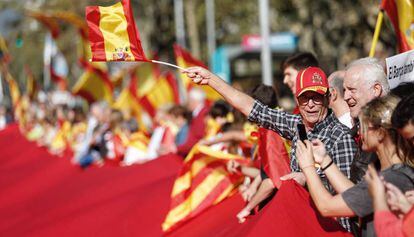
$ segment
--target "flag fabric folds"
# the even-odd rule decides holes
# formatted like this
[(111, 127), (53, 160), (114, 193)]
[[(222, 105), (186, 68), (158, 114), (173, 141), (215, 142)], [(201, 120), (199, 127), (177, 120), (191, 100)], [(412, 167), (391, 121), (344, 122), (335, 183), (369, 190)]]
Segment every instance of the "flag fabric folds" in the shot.
[(381, 9), (385, 11), (389, 17), (391, 21), (395, 31), (397, 39), (400, 54), (402, 52), (408, 51), (414, 48), (414, 30), (412, 26), (414, 19), (414, 0), (383, 0), (381, 5)]
[(243, 179), (240, 173), (231, 174), (227, 172), (226, 167), (227, 161), (234, 159), (243, 161), (243, 158), (235, 155), (229, 154), (219, 151), (215, 151), (206, 146), (195, 145), (186, 158), (179, 174), (174, 184), (171, 196), (171, 202), (170, 209), (162, 225), (163, 232), (168, 232), (174, 229), (183, 223), (194, 217), (208, 208), (217, 204), (232, 194), (234, 190)]
[(174, 75), (169, 72), (168, 73), (161, 75), (153, 86), (150, 91), (141, 98), (139, 100), (142, 105), (149, 114), (153, 117), (155, 116), (157, 110), (164, 105), (179, 104), (179, 100), (178, 87)]
[(90, 103), (100, 100), (104, 100), (111, 104), (113, 100), (112, 94), (113, 92), (113, 86), (110, 80), (109, 76), (107, 72), (99, 68), (95, 67), (91, 65), (86, 62), (84, 62), (85, 71), (78, 80), (72, 89), (72, 94), (80, 96), (87, 100)]
[(161, 74), (159, 68), (157, 64), (151, 64), (142, 64), (137, 67), (132, 69), (130, 73), (130, 78), (129, 89), (132, 96), (145, 110), (150, 116), (154, 117), (156, 112), (162, 105), (171, 104), (179, 104), (179, 95), (177, 83), (175, 78), (172, 73)]
[(94, 6), (90, 6), (86, 7), (86, 19), (89, 30), (89, 39), (92, 51), (92, 61), (147, 61), (146, 57), (142, 48), (138, 30), (137, 29), (133, 17), (131, 6), (129, 0), (122, 0), (122, 1), (108, 7)]
[(278, 134), (274, 131), (262, 128), (259, 128), (258, 151), (259, 158), (261, 162), (263, 168), (265, 172), (269, 177), (272, 181), (276, 188), (280, 188), (281, 184), (280, 176), (281, 177), (291, 172), (290, 165), (289, 151), (290, 149), (289, 145), (287, 145), (285, 140)]
[[(175, 44), (174, 47), (174, 51), (177, 65), (183, 68), (186, 68), (196, 66), (207, 68), (202, 62), (194, 58), (192, 55), (177, 44)], [(193, 87), (198, 86), (196, 87), (200, 87), (205, 91), (207, 99), (210, 101), (214, 101), (218, 100), (222, 98), (217, 92), (210, 87), (209, 86), (205, 86), (195, 85), (185, 74), (181, 73), (180, 74), (180, 78), (183, 86), (186, 91), (188, 91)]]

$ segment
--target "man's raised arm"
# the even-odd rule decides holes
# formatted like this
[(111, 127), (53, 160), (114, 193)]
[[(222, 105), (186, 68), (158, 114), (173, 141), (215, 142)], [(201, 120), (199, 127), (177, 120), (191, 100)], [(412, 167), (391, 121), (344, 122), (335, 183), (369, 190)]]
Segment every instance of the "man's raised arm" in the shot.
[(194, 83), (202, 85), (207, 85), (211, 87), (219, 93), (227, 102), (245, 115), (248, 116), (253, 108), (254, 103), (254, 99), (248, 95), (234, 88), (228, 84), (220, 78), (211, 72), (206, 69), (199, 67), (191, 67), (186, 69), (182, 72), (186, 74)]

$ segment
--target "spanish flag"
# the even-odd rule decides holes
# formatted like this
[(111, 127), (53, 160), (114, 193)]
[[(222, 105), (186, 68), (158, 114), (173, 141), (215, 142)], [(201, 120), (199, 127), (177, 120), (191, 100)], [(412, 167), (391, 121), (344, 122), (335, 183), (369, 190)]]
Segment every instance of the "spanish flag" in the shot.
[(144, 63), (137, 66), (131, 69), (130, 74), (130, 80), (129, 87), (133, 96), (138, 100), (150, 92), (156, 83), (161, 74), (158, 64), (154, 64)]
[(399, 52), (403, 52), (408, 51), (414, 48), (414, 30), (413, 26), (414, 18), (414, 0), (383, 0), (381, 5), (381, 9), (385, 11), (389, 17), (391, 21), (395, 31), (397, 37)]
[[(84, 19), (72, 12), (64, 11), (56, 11), (51, 14), (55, 19), (68, 23), (77, 28), (80, 38), (80, 43), (78, 47), (79, 55), (80, 55), (79, 60), (82, 66), (86, 63), (92, 56), (91, 48), (89, 44), (88, 35), (88, 27)], [(106, 71), (107, 69), (106, 63), (102, 62), (90, 62), (89, 64), (96, 68), (99, 68)]]
[(171, 203), (170, 210), (162, 224), (162, 228), (164, 232), (170, 231), (199, 214), (208, 208), (217, 204), (229, 196), (233, 194), (233, 190), (241, 183), (243, 177), (239, 174), (231, 174), (227, 172), (226, 165), (229, 160), (236, 159), (244, 162), (242, 157), (213, 150), (206, 146), (195, 145), (187, 156), (178, 177), (175, 181), (171, 196)]
[(136, 101), (147, 111), (150, 116), (154, 117), (156, 112), (158, 108), (165, 104), (177, 104), (179, 101), (179, 97), (177, 84), (173, 74), (169, 73), (162, 75), (159, 68), (157, 64), (143, 64), (131, 70), (130, 75), (131, 81), (130, 79), (129, 87), (131, 94)]
[[(178, 45), (176, 44), (172, 47), (174, 47), (174, 51), (177, 65), (183, 68), (186, 68), (196, 66), (202, 67), (207, 69), (207, 67), (200, 61), (196, 59), (188, 52)], [(201, 88), (205, 91), (207, 99), (208, 100), (213, 102), (223, 98), (217, 92), (210, 87), (208, 86), (204, 86), (196, 85), (192, 83), (190, 78), (188, 78), (185, 74), (181, 73), (180, 72), (180, 77), (182, 84), (187, 92), (188, 91), (193, 87), (196, 86), (202, 87)]]
[(133, 17), (131, 6), (129, 0), (123, 0), (109, 7), (93, 6), (86, 7), (86, 19), (89, 30), (89, 39), (92, 51), (92, 61), (148, 61), (142, 48), (138, 30), (137, 29)]
[(111, 104), (113, 100), (113, 86), (111, 81), (107, 72), (99, 68), (93, 66), (87, 63), (84, 66), (86, 69), (72, 89), (72, 94), (80, 96), (84, 98), (90, 103), (100, 100), (104, 100)]
[(178, 87), (174, 75), (170, 72), (160, 76), (149, 92), (142, 97), (139, 101), (148, 113), (153, 117), (155, 116), (157, 110), (164, 105), (179, 104), (179, 100)]

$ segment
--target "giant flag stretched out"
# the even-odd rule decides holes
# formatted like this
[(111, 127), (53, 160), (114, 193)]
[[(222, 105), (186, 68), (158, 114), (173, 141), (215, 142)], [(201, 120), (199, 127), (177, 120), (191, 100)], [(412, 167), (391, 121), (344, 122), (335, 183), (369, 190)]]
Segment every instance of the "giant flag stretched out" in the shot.
[(178, 177), (175, 181), (171, 195), (171, 203), (170, 210), (166, 217), (162, 226), (163, 231), (168, 232), (174, 229), (183, 223), (194, 217), (210, 207), (217, 204), (227, 197), (232, 194), (232, 192), (242, 180), (241, 174), (231, 174), (227, 172), (226, 167), (227, 162), (231, 159), (237, 159), (242, 162), (244, 162), (242, 157), (213, 150), (207, 146), (195, 145), (185, 160)]
[(133, 17), (130, 0), (122, 0), (122, 1), (108, 7), (94, 6), (90, 6), (86, 7), (86, 19), (89, 30), (89, 39), (92, 51), (92, 61), (147, 61), (147, 59), (142, 48), (138, 30), (137, 29)]
[(403, 52), (408, 51), (414, 48), (414, 30), (413, 26), (414, 18), (414, 0), (383, 0), (381, 6), (382, 9), (386, 12), (390, 19), (394, 28), (397, 38), (399, 48), (399, 52)]
[[(202, 62), (196, 59), (188, 52), (178, 45), (176, 43), (174, 46), (174, 51), (176, 59), (177, 65), (183, 68), (186, 68), (196, 66), (207, 68)], [(210, 87), (208, 86), (202, 86), (196, 85), (193, 83), (191, 83), (191, 79), (190, 79), (184, 74), (180, 73), (181, 81), (186, 91), (190, 90), (192, 87), (197, 86), (201, 87), (205, 92), (206, 96), (209, 101), (215, 101), (222, 98), (217, 92)]]

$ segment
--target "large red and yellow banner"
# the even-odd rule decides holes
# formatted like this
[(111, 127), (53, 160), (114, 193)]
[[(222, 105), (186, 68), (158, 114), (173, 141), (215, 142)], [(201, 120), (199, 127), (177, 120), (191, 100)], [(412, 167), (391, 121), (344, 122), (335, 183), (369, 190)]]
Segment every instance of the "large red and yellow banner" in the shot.
[(390, 19), (394, 28), (397, 37), (399, 52), (403, 52), (408, 51), (414, 48), (414, 0), (383, 0), (381, 6), (382, 9), (386, 12)]
[(89, 39), (92, 51), (92, 61), (147, 61), (147, 59), (142, 48), (139, 33), (136, 27), (131, 7), (129, 0), (122, 0), (122, 1), (108, 7), (94, 6), (90, 6), (86, 7), (86, 19), (89, 30)]
[[(177, 65), (183, 68), (185, 68), (197, 66), (202, 67), (207, 69), (207, 65), (206, 67), (201, 61), (196, 59), (188, 52), (178, 45), (176, 43), (174, 46), (174, 51)], [(193, 87), (200, 87), (206, 94), (207, 99), (210, 101), (214, 101), (218, 100), (222, 98), (217, 92), (210, 87), (208, 86), (203, 86), (192, 83), (191, 79), (186, 76), (185, 74), (181, 73), (180, 72), (180, 77), (182, 84), (184, 87), (186, 91), (188, 91)]]
[(162, 225), (163, 232), (169, 232), (185, 222), (199, 214), (208, 208), (217, 204), (226, 198), (230, 196), (242, 180), (242, 176), (238, 173), (232, 174), (227, 172), (226, 165), (229, 160), (234, 159), (243, 161), (242, 157), (231, 154), (215, 151), (206, 146), (195, 145), (187, 156), (178, 177), (175, 181), (171, 195), (171, 201), (170, 210)]

